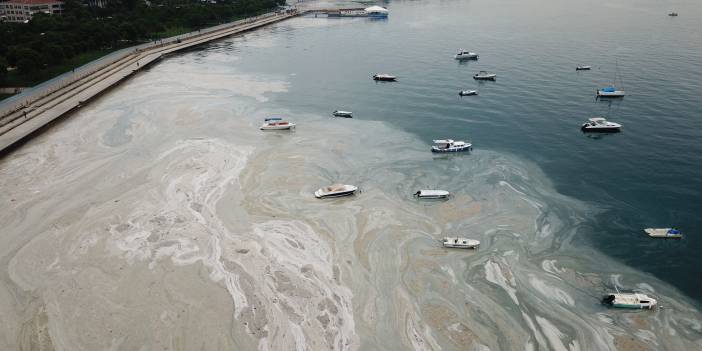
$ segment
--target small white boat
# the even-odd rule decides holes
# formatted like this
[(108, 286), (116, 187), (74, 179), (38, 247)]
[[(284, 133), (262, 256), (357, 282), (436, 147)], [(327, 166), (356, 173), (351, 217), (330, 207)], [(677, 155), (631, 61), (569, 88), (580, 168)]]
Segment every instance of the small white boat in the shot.
[(373, 18), (387, 18), (389, 13), (387, 9), (379, 6), (372, 6), (370, 7), (364, 9), (364, 10), (367, 16)]
[(352, 112), (348, 111), (336, 110), (332, 113), (333, 115), (333, 116), (337, 117), (352, 118)]
[(604, 132), (606, 133), (619, 132), (621, 128), (621, 124), (616, 123), (607, 121), (604, 117), (596, 117), (595, 118), (591, 118), (586, 122), (582, 124), (581, 129), (584, 132)]
[(373, 80), (378, 81), (396, 81), (397, 79), (397, 77), (392, 75), (386, 74), (376, 74), (372, 76)]
[(480, 71), (472, 77), (477, 80), (496, 80), (496, 74), (494, 73), (489, 72), (485, 71)]
[(463, 90), (459, 92), (460, 97), (461, 96), (467, 96), (478, 95), (478, 92), (475, 90)]
[(287, 130), (294, 129), (296, 125), (293, 123), (285, 121), (281, 118), (277, 117), (272, 117), (264, 119), (264, 124), (259, 128), (262, 130)]
[(657, 305), (657, 301), (645, 294), (635, 293), (623, 293), (618, 292), (614, 293), (610, 293), (604, 296), (601, 303), (617, 308), (642, 309), (652, 309)]
[(433, 140), (434, 144), (436, 144), (432, 146), (432, 152), (442, 153), (451, 152), (455, 152), (472, 151), (472, 144), (462, 141), (455, 141), (451, 139), (447, 139), (445, 140)]
[(591, 66), (587, 65), (579, 65), (577, 66), (576, 67), (576, 71), (587, 70), (591, 70)]
[(423, 199), (444, 199), (448, 198), (451, 194), (447, 191), (443, 190), (419, 190), (413, 195), (416, 197)]
[(682, 238), (682, 232), (675, 228), (647, 228), (643, 230), (649, 236), (655, 238)]
[(472, 239), (463, 238), (457, 237), (445, 237), (443, 240), (443, 247), (448, 248), (474, 249), (478, 248), (480, 244), (480, 241)]
[(334, 184), (329, 186), (319, 189), (314, 193), (315, 197), (320, 199), (325, 198), (340, 197), (353, 195), (358, 189), (355, 185)]
[(471, 52), (460, 49), (456, 55), (453, 57), (457, 60), (477, 60), (480, 56), (476, 53)]
[(625, 92), (622, 90), (618, 90), (613, 86), (609, 86), (604, 88), (603, 88), (596, 91), (597, 98), (598, 97), (621, 97), (625, 96)]

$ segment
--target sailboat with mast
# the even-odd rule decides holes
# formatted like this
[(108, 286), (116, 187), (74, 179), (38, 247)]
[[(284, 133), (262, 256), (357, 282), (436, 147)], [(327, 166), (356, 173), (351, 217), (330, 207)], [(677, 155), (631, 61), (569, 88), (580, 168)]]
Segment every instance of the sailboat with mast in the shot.
[(601, 97), (616, 98), (625, 96), (625, 92), (623, 89), (623, 81), (619, 78), (621, 88), (616, 87), (617, 83), (617, 79), (619, 75), (618, 72), (618, 61), (617, 66), (613, 83), (606, 87), (596, 90), (596, 97)]

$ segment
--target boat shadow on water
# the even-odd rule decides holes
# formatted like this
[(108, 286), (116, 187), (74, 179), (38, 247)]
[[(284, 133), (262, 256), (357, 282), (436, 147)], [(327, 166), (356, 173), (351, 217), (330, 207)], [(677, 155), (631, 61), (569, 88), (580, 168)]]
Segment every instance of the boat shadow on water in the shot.
[(586, 137), (590, 139), (598, 140), (606, 138), (613, 135), (621, 134), (621, 132), (602, 132), (594, 133), (590, 132), (582, 131), (582, 134)]
[(448, 161), (455, 158), (462, 157), (468, 157), (474, 152), (472, 151), (467, 151), (465, 152), (456, 152), (436, 153), (432, 153), (432, 159), (435, 160), (443, 160)]

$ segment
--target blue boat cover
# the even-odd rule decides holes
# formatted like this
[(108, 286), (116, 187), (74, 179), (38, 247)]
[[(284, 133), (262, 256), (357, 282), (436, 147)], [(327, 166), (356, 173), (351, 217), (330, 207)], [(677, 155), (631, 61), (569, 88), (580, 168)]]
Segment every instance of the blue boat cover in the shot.
[(670, 229), (668, 232), (668, 234), (680, 234), (680, 231), (676, 229)]
[(601, 89), (602, 92), (615, 92), (615, 88), (611, 86)]
[(278, 117), (269, 117), (271, 118), (266, 118), (265, 121), (271, 121), (278, 120), (282, 120), (282, 118)]

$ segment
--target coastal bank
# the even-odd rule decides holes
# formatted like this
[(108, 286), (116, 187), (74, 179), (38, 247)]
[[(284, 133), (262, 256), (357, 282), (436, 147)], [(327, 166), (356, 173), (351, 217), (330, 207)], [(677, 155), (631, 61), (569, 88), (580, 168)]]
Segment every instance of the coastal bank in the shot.
[(206, 29), (186, 35), (178, 36), (122, 50), (90, 63), (78, 69), (58, 77), (9, 99), (0, 104), (0, 155), (7, 152), (11, 146), (28, 137), (53, 121), (77, 109), (106, 92), (111, 88), (145, 68), (157, 62), (166, 55), (189, 49), (202, 44), (278, 22), (302, 14), (297, 9), (274, 12)]

